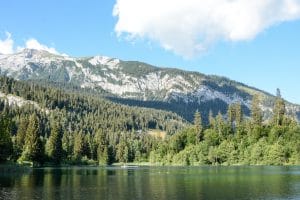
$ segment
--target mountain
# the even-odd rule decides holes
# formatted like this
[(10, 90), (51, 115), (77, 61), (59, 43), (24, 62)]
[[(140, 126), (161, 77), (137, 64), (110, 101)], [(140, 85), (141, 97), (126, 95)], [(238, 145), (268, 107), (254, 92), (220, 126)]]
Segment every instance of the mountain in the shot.
[[(146, 107), (160, 109), (175, 112), (187, 120), (192, 121), (194, 112), (197, 110), (201, 111), (205, 122), (207, 121), (209, 110), (215, 115), (219, 112), (225, 114), (229, 104), (240, 102), (245, 114), (249, 115), (252, 97), (255, 93), (260, 96), (262, 102), (261, 106), (264, 112), (264, 118), (267, 119), (271, 116), (275, 97), (269, 93), (223, 77), (206, 75), (196, 72), (185, 71), (172, 68), (161, 68), (144, 63), (135, 61), (124, 61), (117, 59), (103, 56), (85, 57), (77, 58), (52, 54), (48, 52), (31, 49), (26, 49), (15, 54), (7, 55), (0, 55), (0, 74), (14, 78), (18, 80), (28, 80), (45, 85), (50, 84), (55, 86), (101, 96), (118, 103), (134, 106)], [(292, 103), (286, 102), (286, 107), (288, 114), (295, 116), (300, 120), (300, 106)]]

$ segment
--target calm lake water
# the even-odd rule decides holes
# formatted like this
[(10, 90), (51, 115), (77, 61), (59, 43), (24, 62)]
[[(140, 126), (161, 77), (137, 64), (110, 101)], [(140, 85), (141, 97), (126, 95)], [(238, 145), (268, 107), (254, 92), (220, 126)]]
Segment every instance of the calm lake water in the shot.
[(159, 200), (176, 199), (184, 200), (197, 199), (224, 199), (233, 200), (237, 199), (241, 200), (256, 199), (300, 199), (300, 167), (141, 167), (134, 169), (124, 169), (117, 167), (100, 168), (94, 167), (72, 167), (70, 168), (51, 168), (31, 169), (28, 171), (20, 173), (0, 173), (0, 199), (82, 199), (86, 200), (93, 199), (113, 199), (111, 200), (126, 199), (130, 200), (137, 199), (155, 199)]

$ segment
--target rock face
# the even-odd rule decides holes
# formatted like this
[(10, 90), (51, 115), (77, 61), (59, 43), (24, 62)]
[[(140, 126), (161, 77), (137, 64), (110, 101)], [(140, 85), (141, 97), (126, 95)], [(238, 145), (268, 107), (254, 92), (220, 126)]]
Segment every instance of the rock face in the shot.
[[(241, 103), (245, 114), (249, 114), (252, 96), (257, 93), (261, 98), (261, 106), (265, 113), (265, 119), (269, 118), (272, 112), (272, 108), (275, 97), (265, 92), (228, 79), (223, 77), (213, 76), (209, 76), (196, 72), (192, 72), (169, 68), (161, 68), (149, 65), (144, 63), (132, 61), (122, 61), (118, 59), (100, 56), (76, 58), (65, 56), (55, 55), (45, 51), (41, 51), (30, 49), (24, 49), (23, 51), (15, 54), (7, 55), (0, 55), (0, 74), (12, 77), (18, 80), (42, 80), (52, 82), (67, 84), (81, 88), (85, 88), (97, 91), (105, 91), (105, 93), (111, 100), (126, 104), (170, 110), (179, 114), (191, 121), (194, 111), (200, 110), (206, 119), (210, 110), (215, 114), (219, 111), (225, 114), (228, 104), (239, 102)], [(300, 106), (293, 104), (287, 102), (287, 112), (300, 118)]]

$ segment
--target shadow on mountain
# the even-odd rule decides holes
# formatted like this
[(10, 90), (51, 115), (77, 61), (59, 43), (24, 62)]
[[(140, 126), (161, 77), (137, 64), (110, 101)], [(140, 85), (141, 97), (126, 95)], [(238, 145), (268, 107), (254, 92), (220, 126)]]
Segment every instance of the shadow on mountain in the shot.
[[(199, 104), (196, 102), (192, 103), (192, 102), (187, 103), (183, 102), (175, 102), (149, 101), (145, 101), (132, 99), (112, 97), (105, 97), (109, 100), (118, 103), (130, 106), (136, 106), (141, 107), (152, 108), (161, 110), (170, 111), (175, 113), (182, 117), (186, 120), (190, 122), (192, 122), (194, 118), (194, 113), (198, 110), (202, 115), (202, 119), (205, 124), (208, 124), (208, 119), (210, 110), (213, 114), (213, 116), (217, 115), (220, 111), (223, 115), (227, 113), (228, 106), (225, 102), (219, 99), (212, 100), (204, 102), (202, 102)], [(249, 115), (250, 111), (249, 110), (246, 106), (242, 106), (242, 107), (244, 114)]]

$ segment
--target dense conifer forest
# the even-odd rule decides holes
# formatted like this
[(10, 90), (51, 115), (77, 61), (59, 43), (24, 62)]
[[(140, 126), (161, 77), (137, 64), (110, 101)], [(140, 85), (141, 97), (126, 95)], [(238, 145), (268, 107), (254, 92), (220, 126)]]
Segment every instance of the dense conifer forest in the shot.
[[(232, 165), (236, 164), (269, 165), (300, 164), (300, 129), (299, 124), (285, 113), (285, 102), (278, 91), (273, 116), (269, 121), (263, 121), (259, 95), (253, 97), (250, 117), (245, 117), (240, 103), (229, 105), (226, 117), (220, 113), (215, 116), (211, 111), (207, 124), (203, 122), (200, 111), (195, 112), (193, 124), (190, 124), (174, 113), (153, 109), (125, 106), (91, 95), (57, 89), (53, 87), (42, 86), (35, 83), (18, 81), (5, 77), (0, 77), (0, 92), (6, 95), (0, 102), (0, 162), (10, 161), (23, 164), (32, 163), (37, 166), (44, 165), (79, 164), (94, 164), (105, 165), (117, 162), (123, 163), (134, 162), (148, 162), (152, 164), (177, 165)], [(15, 105), (9, 101), (8, 95), (20, 97), (27, 103), (21, 106)], [(163, 136), (150, 134), (150, 131), (164, 133)]]

